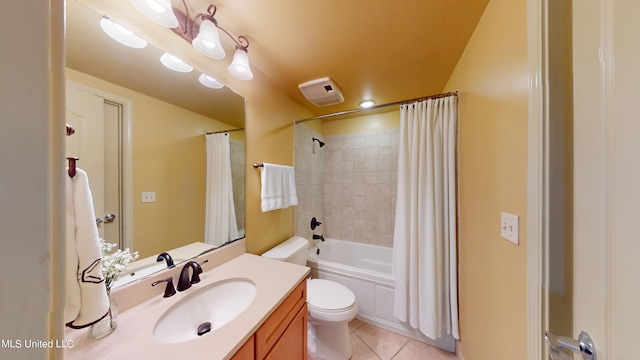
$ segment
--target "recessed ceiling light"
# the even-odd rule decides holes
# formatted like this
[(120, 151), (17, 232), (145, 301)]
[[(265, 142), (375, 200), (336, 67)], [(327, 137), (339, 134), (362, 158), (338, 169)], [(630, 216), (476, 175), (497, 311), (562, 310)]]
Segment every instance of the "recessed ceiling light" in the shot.
[(360, 102), (359, 106), (362, 108), (369, 108), (375, 105), (375, 101), (371, 100), (367, 99), (369, 100), (364, 100)]
[(172, 70), (180, 72), (189, 72), (193, 70), (193, 67), (186, 63), (180, 59), (166, 52), (160, 58), (163, 65)]

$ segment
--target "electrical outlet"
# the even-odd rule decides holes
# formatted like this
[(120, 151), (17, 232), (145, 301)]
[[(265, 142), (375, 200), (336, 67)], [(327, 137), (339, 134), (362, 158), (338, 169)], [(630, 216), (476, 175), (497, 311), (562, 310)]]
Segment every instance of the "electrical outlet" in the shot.
[(142, 203), (155, 202), (155, 192), (142, 192)]
[(519, 244), (519, 218), (518, 216), (502, 212), (501, 215), (501, 236), (517, 245)]

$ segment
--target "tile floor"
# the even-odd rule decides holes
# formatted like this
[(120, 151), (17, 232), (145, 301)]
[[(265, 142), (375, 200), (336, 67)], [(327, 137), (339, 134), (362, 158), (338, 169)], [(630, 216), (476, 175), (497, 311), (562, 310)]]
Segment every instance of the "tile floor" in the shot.
[[(357, 319), (355, 319), (349, 323), (351, 341), (353, 348), (353, 355), (351, 360), (430, 360), (457, 360), (456, 355), (440, 349), (412, 339), (381, 329), (363, 322)], [(319, 359), (309, 353), (309, 360), (317, 360)]]

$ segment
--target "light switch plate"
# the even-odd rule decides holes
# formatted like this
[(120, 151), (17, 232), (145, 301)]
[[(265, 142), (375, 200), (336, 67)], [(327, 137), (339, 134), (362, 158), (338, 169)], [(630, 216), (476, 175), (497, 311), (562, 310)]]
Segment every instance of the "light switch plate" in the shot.
[(519, 218), (518, 216), (502, 212), (501, 215), (501, 236), (517, 245), (519, 244)]
[(155, 192), (142, 192), (142, 203), (155, 202)]

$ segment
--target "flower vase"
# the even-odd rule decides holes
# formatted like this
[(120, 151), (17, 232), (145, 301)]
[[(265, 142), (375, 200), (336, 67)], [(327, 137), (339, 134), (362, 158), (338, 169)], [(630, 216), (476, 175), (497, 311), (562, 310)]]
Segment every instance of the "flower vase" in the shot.
[(117, 326), (117, 322), (118, 310), (117, 303), (108, 294), (110, 303), (109, 310), (106, 316), (94, 324), (90, 326), (88, 334), (89, 339), (94, 340), (98, 340), (110, 334), (115, 330)]

